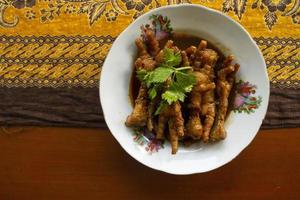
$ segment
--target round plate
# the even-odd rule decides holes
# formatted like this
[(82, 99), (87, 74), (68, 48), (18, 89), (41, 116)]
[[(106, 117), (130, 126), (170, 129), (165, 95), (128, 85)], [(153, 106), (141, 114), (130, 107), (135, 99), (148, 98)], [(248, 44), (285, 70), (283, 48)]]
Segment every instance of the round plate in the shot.
[[(243, 27), (222, 13), (202, 6), (184, 4), (186, 5), (178, 5), (162, 7), (151, 11), (143, 15), (131, 24), (121, 33), (112, 46), (103, 66), (101, 74), (100, 87), (100, 98), (103, 111), (106, 122), (111, 132), (116, 139), (125, 150), (129, 154), (138, 161), (151, 168), (174, 174), (188, 174), (206, 172), (217, 168), (227, 163), (237, 156), (253, 139), (260, 127), (266, 113), (269, 97), (269, 82), (263, 57), (255, 42)], [(227, 139), (213, 144), (204, 144), (199, 142), (189, 147), (180, 146), (176, 155), (171, 155), (171, 148), (167, 140), (163, 145), (149, 136), (145, 136), (134, 132), (131, 128), (127, 128), (124, 124), (127, 117), (132, 111), (132, 107), (129, 100), (129, 87), (130, 79), (137, 50), (134, 41), (140, 34), (140, 26), (149, 23), (149, 17), (153, 14), (160, 14), (169, 18), (172, 26), (175, 31), (186, 32), (200, 37), (209, 41), (219, 48), (225, 55), (234, 54), (236, 61), (241, 67), (237, 75), (238, 84), (239, 90), (238, 97), (235, 101), (236, 106), (227, 119), (225, 125), (227, 132)]]

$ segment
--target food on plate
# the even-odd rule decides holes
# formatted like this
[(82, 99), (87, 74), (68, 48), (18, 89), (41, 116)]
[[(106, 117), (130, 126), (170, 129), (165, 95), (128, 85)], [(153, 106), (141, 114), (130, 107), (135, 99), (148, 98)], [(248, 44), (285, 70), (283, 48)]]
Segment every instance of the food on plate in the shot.
[(226, 135), (226, 131), (224, 125), (229, 110), (231, 93), (232, 93), (235, 81), (235, 76), (239, 68), (239, 64), (233, 64), (234, 59), (232, 55), (226, 57), (215, 47), (207, 41), (194, 36), (178, 32), (173, 32), (168, 18), (160, 15), (152, 15), (152, 25), (146, 25), (141, 27), (141, 36), (135, 40), (135, 44), (137, 48), (138, 54), (134, 64), (130, 94), (133, 101), (133, 111), (127, 118), (125, 122), (126, 126), (135, 128), (154, 133), (157, 139), (162, 140), (169, 139), (172, 149), (172, 154), (176, 154), (180, 141), (194, 141), (213, 142), (225, 139)]

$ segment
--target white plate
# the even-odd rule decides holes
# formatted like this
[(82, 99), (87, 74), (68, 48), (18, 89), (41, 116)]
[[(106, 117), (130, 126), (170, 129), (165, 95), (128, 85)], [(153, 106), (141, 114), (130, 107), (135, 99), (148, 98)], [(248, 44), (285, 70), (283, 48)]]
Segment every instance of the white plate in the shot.
[[(269, 82), (263, 57), (258, 47), (251, 37), (243, 27), (222, 13), (202, 6), (184, 4), (186, 5), (178, 5), (162, 7), (151, 11), (145, 14), (140, 17), (126, 28), (115, 41), (106, 59), (101, 72), (100, 89), (100, 95), (101, 103), (105, 119), (110, 131), (124, 149), (128, 153), (138, 161), (151, 168), (174, 174), (188, 174), (206, 172), (217, 168), (227, 163), (237, 156), (254, 138), (261, 125), (263, 119), (266, 113), (269, 99)], [(248, 100), (253, 96), (262, 100), (259, 107), (249, 114), (245, 113), (232, 112), (226, 122), (227, 138), (224, 140), (214, 144), (209, 144), (197, 143), (188, 148), (180, 147), (176, 155), (171, 155), (171, 148), (168, 142), (164, 143), (164, 148), (155, 153), (149, 153), (148, 145), (154, 144), (138, 136), (133, 137), (133, 130), (124, 125), (127, 116), (131, 113), (132, 109), (128, 96), (129, 92), (129, 83), (136, 52), (134, 41), (140, 34), (140, 26), (149, 23), (149, 17), (153, 14), (161, 14), (170, 18), (172, 27), (176, 30), (190, 32), (211, 42), (222, 50), (225, 55), (231, 54), (235, 55), (236, 60), (241, 66), (236, 78), (247, 81), (257, 86), (251, 88), (257, 92), (249, 96), (243, 100)], [(144, 145), (142, 146), (133, 141), (133, 138)], [(248, 84), (243, 86), (253, 86)]]

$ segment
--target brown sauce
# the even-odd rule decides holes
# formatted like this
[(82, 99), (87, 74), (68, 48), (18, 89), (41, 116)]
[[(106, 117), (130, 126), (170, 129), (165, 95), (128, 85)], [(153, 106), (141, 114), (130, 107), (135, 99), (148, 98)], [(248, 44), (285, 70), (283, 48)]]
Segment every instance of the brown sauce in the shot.
[[(173, 33), (173, 34), (169, 39), (173, 40), (175, 45), (181, 49), (185, 49), (193, 45), (197, 47), (202, 39), (203, 38), (197, 37), (199, 36), (190, 35), (183, 33)], [(138, 92), (140, 86), (140, 82), (136, 77), (136, 73), (133, 65), (133, 67), (131, 77), (129, 93), (130, 101), (133, 107), (134, 105), (134, 100), (137, 98)], [(223, 53), (215, 46), (210, 42), (208, 40), (207, 47), (214, 50), (218, 53), (219, 57), (218, 61), (215, 68), (216, 70), (219, 68), (225, 57)], [(230, 104), (229, 102), (227, 117), (232, 107), (233, 98), (234, 90), (232, 90), (231, 93), (229, 100)], [(184, 118), (186, 118), (188, 114), (183, 106), (183, 114)], [(167, 40), (161, 42), (160, 46), (164, 47), (164, 44)]]

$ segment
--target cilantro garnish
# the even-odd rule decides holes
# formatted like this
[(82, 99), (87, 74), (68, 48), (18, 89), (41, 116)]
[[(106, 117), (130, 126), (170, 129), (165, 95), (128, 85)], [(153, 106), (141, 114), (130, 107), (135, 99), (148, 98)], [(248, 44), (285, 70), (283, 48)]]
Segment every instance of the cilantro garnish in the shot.
[(162, 95), (160, 97), (161, 101), (155, 113), (156, 115), (160, 113), (162, 109), (171, 104), (177, 101), (183, 102), (185, 98), (187, 93), (191, 92), (192, 89), (196, 82), (196, 80), (193, 74), (188, 71), (193, 67), (180, 67), (181, 60), (181, 56), (180, 52), (175, 53), (173, 49), (165, 48), (164, 51), (164, 62), (159, 66), (155, 70), (148, 72), (142, 69), (137, 71), (137, 76), (140, 81), (147, 86), (148, 90), (148, 95), (151, 100), (157, 97), (158, 93)]
[(180, 52), (174, 53), (174, 51), (172, 49), (166, 48), (164, 50), (164, 61), (167, 66), (178, 66), (181, 62), (181, 56)]

